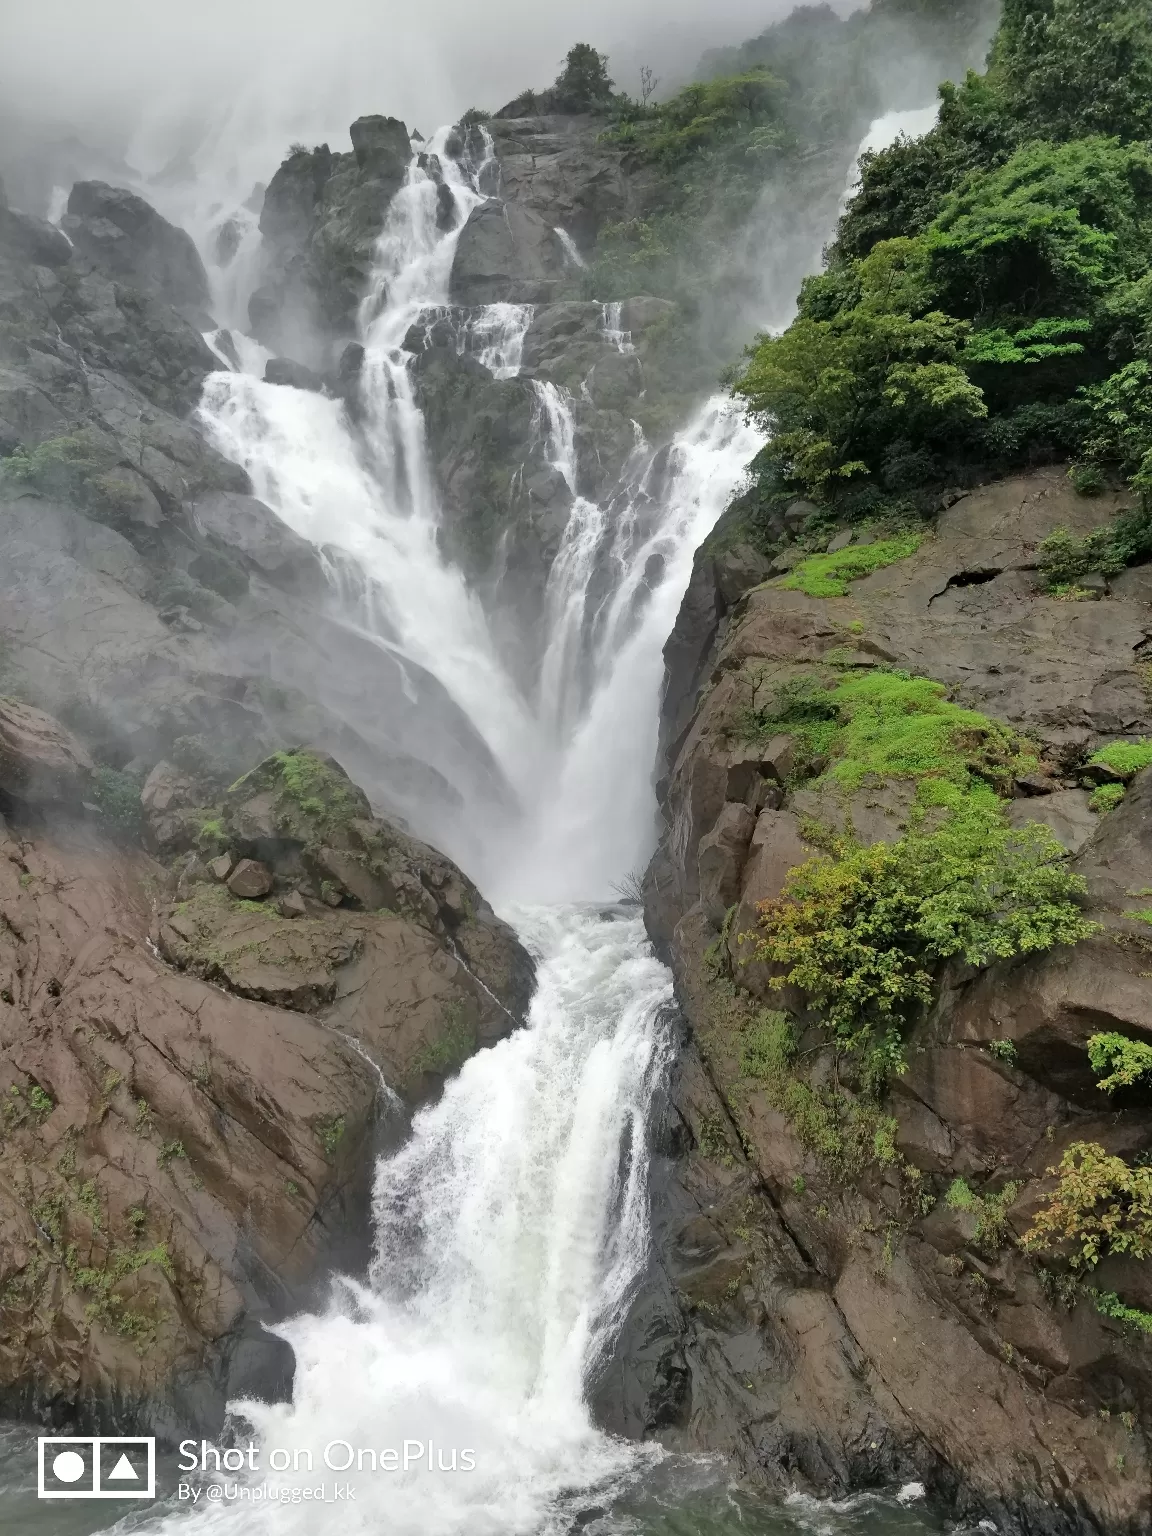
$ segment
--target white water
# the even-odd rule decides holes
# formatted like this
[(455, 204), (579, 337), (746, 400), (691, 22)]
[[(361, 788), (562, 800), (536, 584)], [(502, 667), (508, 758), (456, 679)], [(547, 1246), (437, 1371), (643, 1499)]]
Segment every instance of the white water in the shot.
[[(590, 1373), (618, 1330), (647, 1251), (646, 1116), (667, 1049), (661, 1015), (672, 998), (669, 973), (651, 956), (640, 919), (596, 912), (616, 881), (645, 861), (655, 837), (652, 783), (664, 645), (689, 577), (693, 551), (718, 518), (761, 440), (725, 399), (710, 402), (660, 461), (641, 436), (618, 488), (602, 505), (581, 496), (573, 401), (551, 381), (536, 379), (537, 429), (574, 500), (550, 580), (539, 688), (526, 698), (501, 664), (482, 607), (436, 547), (438, 510), (403, 340), (445, 307), (455, 239), (479, 193), (435, 138), (430, 145), (453, 184), (458, 223), (450, 232), (436, 228), (436, 184), (414, 161), (379, 238), (374, 289), (363, 307), (362, 437), (356, 437), (340, 402), (225, 370), (207, 381), (200, 416), (217, 447), (250, 472), (256, 491), (297, 533), (350, 557), (374, 592), (355, 617), (387, 650), (433, 673), (485, 742), (520, 801), (513, 827), (481, 802), (468, 807), (480, 848), (470, 870), (502, 905), (540, 962), (529, 1026), (468, 1062), (437, 1104), (417, 1115), (409, 1143), (377, 1169), (374, 1208), (377, 1255), (366, 1283), (341, 1282), (327, 1311), (279, 1327), (297, 1355), (292, 1403), (240, 1405), (263, 1447), (310, 1448), (317, 1459), (333, 1439), (378, 1451), (414, 1440), (476, 1454), (476, 1471), (357, 1472), (355, 1507), (221, 1502), (193, 1512), (192, 1530), (311, 1536), (387, 1530), (399, 1536), (500, 1536), (564, 1529), (580, 1507), (606, 1497), (650, 1464), (657, 1452), (611, 1439), (593, 1426), (585, 1395)], [(531, 313), (505, 304), (471, 319), (473, 349), (499, 377), (516, 373)], [(261, 361), (236, 338), (243, 366)], [(281, 1474), (282, 1485), (319, 1479)]]
[(566, 256), (573, 266), (580, 268), (586, 267), (586, 262), (570, 234), (562, 228), (557, 226), (554, 231), (560, 241)]
[(889, 112), (874, 121), (861, 141), (849, 171), (844, 192), (841, 198), (839, 211), (842, 215), (860, 188), (860, 160), (865, 153), (878, 151), (888, 148), (901, 136), (913, 139), (923, 136), (935, 126), (938, 117), (939, 103), (934, 103), (926, 107)]

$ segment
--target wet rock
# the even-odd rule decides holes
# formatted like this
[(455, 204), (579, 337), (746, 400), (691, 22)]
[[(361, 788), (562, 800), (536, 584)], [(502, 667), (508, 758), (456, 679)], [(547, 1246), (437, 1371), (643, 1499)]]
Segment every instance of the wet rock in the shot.
[(492, 198), (472, 210), (457, 243), (449, 288), (454, 302), (473, 306), (497, 302), (546, 303), (555, 282), (564, 276), (566, 265), (563, 248), (552, 227), (530, 208), (518, 202), (503, 202)]
[(379, 178), (399, 185), (403, 180), (412, 155), (409, 134), (403, 122), (390, 116), (372, 115), (359, 118), (350, 127), (349, 131), (357, 166)]
[(83, 745), (53, 717), (16, 699), (0, 697), (0, 791), (23, 801), (34, 803), (59, 803), (77, 806), (90, 795), (94, 765)]
[(265, 365), (264, 380), (268, 383), (319, 393), (323, 391), (323, 380), (319, 374), (289, 358), (273, 358)]
[(308, 908), (303, 896), (297, 891), (290, 891), (279, 899), (277, 906), (281, 916), (285, 918), (292, 918), (303, 917), (307, 915)]
[(1089, 794), (1083, 790), (1067, 789), (1048, 793), (1041, 799), (1031, 798), (1012, 802), (1007, 808), (1008, 819), (1016, 827), (1032, 822), (1038, 822), (1048, 826), (1057, 838), (1069, 852), (1077, 853), (1095, 833), (1100, 825), (1100, 818), (1089, 809)]
[(233, 870), (234, 861), (230, 854), (224, 854), (207, 861), (207, 869), (213, 879), (220, 883), (227, 882)]
[(255, 901), (260, 900), (272, 889), (273, 879), (271, 871), (260, 862), (250, 859), (241, 859), (227, 880), (228, 890), (237, 898)]
[(205, 269), (190, 235), (168, 222), (143, 199), (125, 189), (94, 181), (79, 181), (73, 186), (61, 227), (77, 249), (104, 270), (121, 278), (130, 278), (173, 307), (198, 313), (208, 310), (209, 288)]

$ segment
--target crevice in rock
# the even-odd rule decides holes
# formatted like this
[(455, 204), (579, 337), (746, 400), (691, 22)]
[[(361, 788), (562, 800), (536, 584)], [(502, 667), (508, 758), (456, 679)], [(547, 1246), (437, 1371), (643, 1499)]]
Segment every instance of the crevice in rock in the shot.
[(944, 586), (929, 598), (929, 605), (952, 588), (960, 588), (986, 584), (1002, 574), (1002, 567), (980, 567), (955, 573), (948, 578)]

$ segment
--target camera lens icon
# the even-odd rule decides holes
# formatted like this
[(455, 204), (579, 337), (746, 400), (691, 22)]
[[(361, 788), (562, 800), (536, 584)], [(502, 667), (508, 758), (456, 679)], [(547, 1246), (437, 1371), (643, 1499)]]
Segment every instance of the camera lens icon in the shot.
[(38, 1444), (38, 1496), (43, 1499), (114, 1499), (155, 1497), (155, 1440), (151, 1437), (40, 1437)]

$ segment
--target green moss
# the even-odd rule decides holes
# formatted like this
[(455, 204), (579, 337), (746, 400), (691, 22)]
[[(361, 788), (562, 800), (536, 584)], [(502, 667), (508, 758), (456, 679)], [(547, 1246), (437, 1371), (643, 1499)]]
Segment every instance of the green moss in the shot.
[(1129, 1038), (1116, 1033), (1099, 1033), (1088, 1038), (1087, 1047), (1090, 1064), (1095, 1072), (1108, 1074), (1097, 1083), (1097, 1087), (1106, 1093), (1113, 1093), (1117, 1088), (1128, 1087), (1152, 1077), (1152, 1046), (1143, 1041)]
[(425, 1073), (446, 1077), (456, 1073), (476, 1050), (476, 1037), (475, 1026), (466, 1017), (463, 1003), (458, 1002), (445, 1005), (443, 1012), (443, 1028), (437, 1038), (424, 1046), (413, 1062), (413, 1073)]
[(1152, 740), (1141, 738), (1133, 742), (1114, 742), (1098, 750), (1089, 760), (1089, 765), (1099, 764), (1126, 778), (1130, 778), (1152, 763)]
[(1098, 786), (1089, 797), (1089, 809), (1099, 815), (1104, 815), (1114, 809), (1125, 798), (1126, 790), (1123, 784), (1110, 783)]
[(814, 555), (802, 561), (776, 584), (781, 587), (801, 591), (812, 597), (824, 598), (841, 597), (847, 594), (850, 583), (914, 554), (923, 540), (924, 534), (908, 532), (860, 546), (850, 546), (837, 552)]
[(317, 1137), (326, 1156), (330, 1158), (334, 1155), (345, 1132), (345, 1118), (342, 1114), (328, 1117), (324, 1117), (316, 1122)]
[(364, 795), (338, 767), (312, 752), (300, 749), (276, 752), (229, 786), (228, 802), (271, 791), (274, 798), (273, 823), (282, 834), (305, 843), (335, 840), (350, 820), (371, 814)]
[(170, 1140), (163, 1143), (158, 1154), (158, 1160), (161, 1166), (167, 1168), (174, 1160), (187, 1160), (187, 1154), (182, 1142), (178, 1140)]

